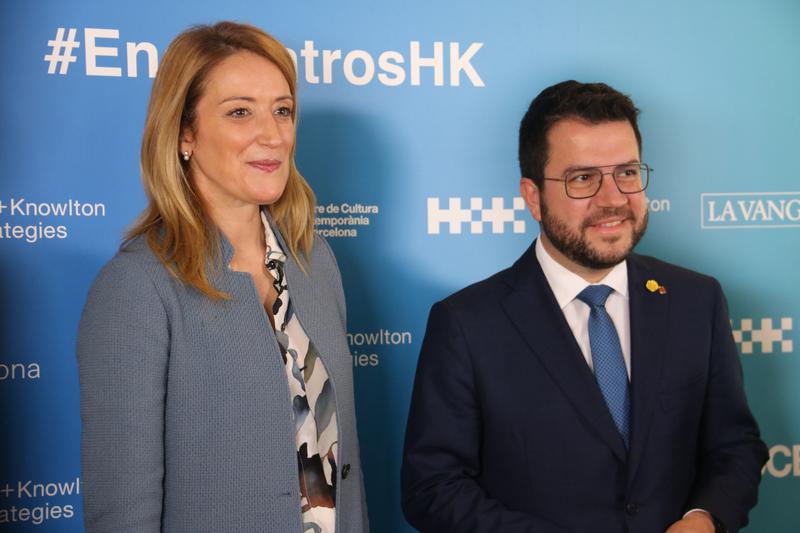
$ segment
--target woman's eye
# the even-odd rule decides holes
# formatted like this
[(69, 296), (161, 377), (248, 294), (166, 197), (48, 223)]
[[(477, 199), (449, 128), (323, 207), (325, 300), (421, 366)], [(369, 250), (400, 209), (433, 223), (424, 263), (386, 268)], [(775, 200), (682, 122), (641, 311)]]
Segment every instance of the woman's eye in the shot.
[(238, 108), (231, 110), (227, 115), (236, 118), (243, 118), (249, 115), (250, 114), (248, 109), (244, 108)]
[(282, 106), (277, 109), (276, 109), (275, 113), (279, 116), (284, 117), (291, 117), (292, 110), (290, 107), (286, 106)]

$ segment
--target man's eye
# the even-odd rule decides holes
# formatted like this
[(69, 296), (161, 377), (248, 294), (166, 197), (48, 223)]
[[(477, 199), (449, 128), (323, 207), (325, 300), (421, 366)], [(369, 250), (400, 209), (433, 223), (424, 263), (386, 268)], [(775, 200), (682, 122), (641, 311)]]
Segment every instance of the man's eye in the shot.
[(639, 176), (640, 172), (638, 167), (626, 167), (619, 169), (616, 173), (617, 178), (635, 178)]

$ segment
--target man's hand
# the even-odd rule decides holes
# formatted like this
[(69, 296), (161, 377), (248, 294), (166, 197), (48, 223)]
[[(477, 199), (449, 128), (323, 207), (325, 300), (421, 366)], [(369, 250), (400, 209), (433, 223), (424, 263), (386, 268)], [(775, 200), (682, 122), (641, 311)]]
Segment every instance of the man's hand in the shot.
[(715, 533), (715, 527), (711, 518), (710, 514), (704, 511), (694, 511), (689, 513), (682, 519), (676, 522), (667, 529), (666, 533)]

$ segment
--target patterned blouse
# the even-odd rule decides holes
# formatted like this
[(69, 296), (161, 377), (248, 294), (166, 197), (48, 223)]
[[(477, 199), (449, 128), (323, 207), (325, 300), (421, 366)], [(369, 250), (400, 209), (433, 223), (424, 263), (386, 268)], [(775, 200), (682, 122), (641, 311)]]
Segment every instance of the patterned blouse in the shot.
[(273, 285), (278, 295), (273, 307), (275, 333), (281, 352), (288, 380), (294, 416), (303, 532), (324, 533), (334, 533), (336, 521), (335, 497), (336, 493), (338, 434), (335, 397), (326, 369), (316, 349), (307, 336), (293, 311), (284, 274), (285, 255), (281, 249), (263, 211), (261, 217), (265, 229), (266, 247), (265, 267), (274, 279)]

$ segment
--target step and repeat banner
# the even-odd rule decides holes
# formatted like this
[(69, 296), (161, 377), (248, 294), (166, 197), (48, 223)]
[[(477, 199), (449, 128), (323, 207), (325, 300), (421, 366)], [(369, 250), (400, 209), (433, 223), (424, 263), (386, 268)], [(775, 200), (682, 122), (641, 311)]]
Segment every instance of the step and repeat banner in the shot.
[(90, 282), (119, 246), (121, 234), (146, 204), (139, 177), (139, 146), (150, 88), (167, 43), (189, 25), (228, 19), (252, 23), (280, 38), (297, 60), (299, 84), (298, 166), (318, 195), (317, 228), (335, 249), (345, 284), (359, 427), (372, 531), (380, 533), (413, 531), (401, 516), (399, 486), (402, 441), (416, 361), (431, 303), (514, 262), (539, 231), (518, 195), (517, 126), (532, 98), (544, 87), (565, 79), (603, 81), (632, 96), (640, 109), (645, 161), (656, 169), (648, 192), (651, 224), (638, 250), (718, 277), (729, 299), (733, 331), (741, 354), (749, 398), (771, 452), (748, 532), (800, 532), (800, 334), (800, 181), (796, 159), (800, 129), (800, 3), (793, 0), (693, 2), (555, 0), (410, 2), (400, 5), (350, 1), (105, 2), (93, 1), (3, 2), (0, 8), (0, 269), (0, 531), (82, 532), (78, 384), (74, 350), (78, 320)]

